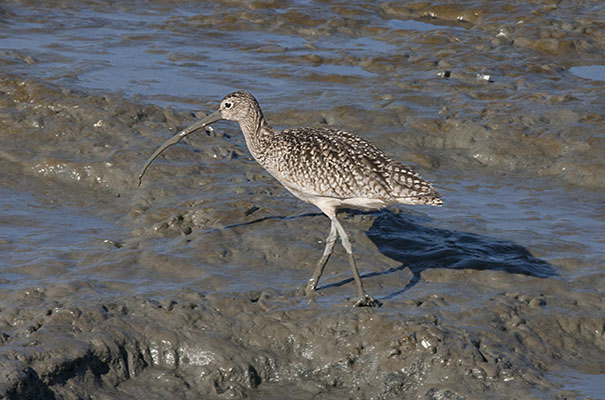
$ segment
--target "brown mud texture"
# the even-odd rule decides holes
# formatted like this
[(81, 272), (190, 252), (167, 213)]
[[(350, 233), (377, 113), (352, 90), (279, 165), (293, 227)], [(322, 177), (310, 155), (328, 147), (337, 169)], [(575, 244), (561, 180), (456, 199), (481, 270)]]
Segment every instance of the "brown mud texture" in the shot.
[[(196, 119), (193, 114), (116, 93), (88, 90), (55, 77), (52, 82), (38, 75), (35, 64), (45, 62), (42, 52), (30, 57), (26, 49), (4, 49), (0, 55), (0, 272), (0, 399), (365, 399), (598, 398), (595, 390), (586, 395), (559, 378), (569, 371), (602, 378), (605, 373), (605, 275), (603, 268), (605, 150), (602, 83), (571, 77), (567, 69), (576, 59), (588, 64), (603, 60), (605, 37), (601, 2), (587, 2), (581, 10), (569, 2), (547, 1), (524, 5), (505, 2), (320, 3), (320, 12), (289, 2), (258, 1), (243, 5), (215, 1), (211, 13), (200, 13), (156, 28), (178, 37), (190, 31), (263, 32), (306, 38), (303, 58), (280, 46), (239, 47), (273, 63), (311, 69), (326, 64), (354, 67), (380, 77), (369, 88), (353, 78), (331, 73), (289, 77), (287, 67), (274, 73), (312, 86), (337, 85), (344, 93), (375, 92), (353, 106), (342, 97), (318, 97), (318, 105), (293, 94), (268, 99), (265, 115), (277, 126), (323, 125), (348, 129), (371, 139), (396, 158), (413, 162), (446, 198), (443, 210), (390, 209), (372, 213), (345, 211), (339, 215), (352, 240), (367, 290), (384, 304), (378, 309), (351, 308), (355, 292), (344, 252), (338, 247), (315, 299), (307, 300), (302, 291), (322, 250), (330, 222), (317, 211), (293, 198), (251, 160), (237, 126), (225, 124), (195, 135), (164, 153), (150, 168), (141, 188), (136, 187), (136, 172), (159, 143)], [(373, 55), (322, 50), (321, 37), (381, 35), (383, 42), (408, 49), (400, 53)], [(411, 34), (415, 45), (398, 41), (407, 34), (387, 24), (409, 20), (426, 21), (459, 30), (460, 41), (438, 30)], [(221, 98), (201, 93), (198, 100), (182, 99), (209, 113)], [(0, 9), (0, 20), (7, 21), (32, 4), (24, 0)], [(467, 59), (490, 68), (460, 68)], [(149, 2), (164, 11), (170, 3)], [(85, 7), (103, 7), (93, 1)]]

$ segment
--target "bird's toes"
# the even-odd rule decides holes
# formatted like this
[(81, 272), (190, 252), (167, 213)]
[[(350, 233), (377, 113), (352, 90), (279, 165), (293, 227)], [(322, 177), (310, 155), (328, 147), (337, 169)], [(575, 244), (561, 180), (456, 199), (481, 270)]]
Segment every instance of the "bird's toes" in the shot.
[(317, 294), (316, 285), (317, 287), (317, 282), (313, 280), (310, 280), (306, 286), (304, 290), (304, 295), (305, 295), (310, 298), (315, 297)]

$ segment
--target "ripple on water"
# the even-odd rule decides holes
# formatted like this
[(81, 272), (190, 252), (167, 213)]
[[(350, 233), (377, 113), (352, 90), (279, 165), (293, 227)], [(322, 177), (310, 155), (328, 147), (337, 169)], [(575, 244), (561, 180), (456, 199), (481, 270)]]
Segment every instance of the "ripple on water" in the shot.
[(0, 271), (0, 282), (14, 289), (39, 285), (48, 279), (55, 280), (58, 275), (70, 280), (77, 271), (76, 265), (91, 252), (105, 253), (107, 249), (101, 237), (110, 237), (115, 230), (115, 226), (103, 220), (86, 210), (80, 210), (56, 204), (52, 201), (42, 202), (30, 193), (24, 193), (2, 188), (0, 192), (0, 254), (5, 265)]

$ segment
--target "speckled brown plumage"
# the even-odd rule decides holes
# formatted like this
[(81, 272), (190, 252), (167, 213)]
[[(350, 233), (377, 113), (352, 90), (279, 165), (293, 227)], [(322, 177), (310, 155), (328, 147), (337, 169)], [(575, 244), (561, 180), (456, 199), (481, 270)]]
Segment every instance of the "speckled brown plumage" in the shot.
[[(272, 129), (265, 120), (256, 99), (247, 92), (235, 92), (225, 97), (221, 105), (222, 117), (239, 122), (251, 153), (259, 163), (289, 190), (298, 197), (313, 204), (319, 198), (327, 198), (342, 202), (342, 207), (353, 206), (368, 208), (377, 208), (396, 203), (441, 205), (440, 195), (433, 189), (430, 183), (422, 178), (409, 167), (391, 159), (387, 155), (365, 139), (351, 133), (334, 129), (313, 127), (290, 129), (279, 131)], [(230, 109), (222, 110), (224, 103), (232, 104)]]
[(391, 159), (369, 142), (348, 132), (324, 128), (303, 128), (272, 132), (273, 142), (260, 151), (266, 156), (260, 163), (290, 190), (307, 198), (311, 196), (328, 197), (345, 201), (351, 198), (364, 198), (370, 202), (377, 201), (384, 205), (396, 203), (425, 204), (440, 204), (440, 199), (429, 183), (408, 167)]

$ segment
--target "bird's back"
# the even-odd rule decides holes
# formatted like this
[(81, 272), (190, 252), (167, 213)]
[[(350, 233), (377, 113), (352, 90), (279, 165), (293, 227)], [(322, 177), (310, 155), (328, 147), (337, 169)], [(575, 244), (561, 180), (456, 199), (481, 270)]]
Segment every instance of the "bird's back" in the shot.
[(271, 137), (258, 160), (263, 166), (289, 190), (299, 198), (315, 204), (318, 199), (332, 199), (337, 206), (356, 206), (370, 208), (377, 208), (394, 203), (441, 205), (440, 195), (432, 189), (431, 184), (422, 178), (408, 166), (393, 160), (375, 146), (366, 140), (348, 132), (325, 128), (299, 128), (280, 131), (271, 130)]

